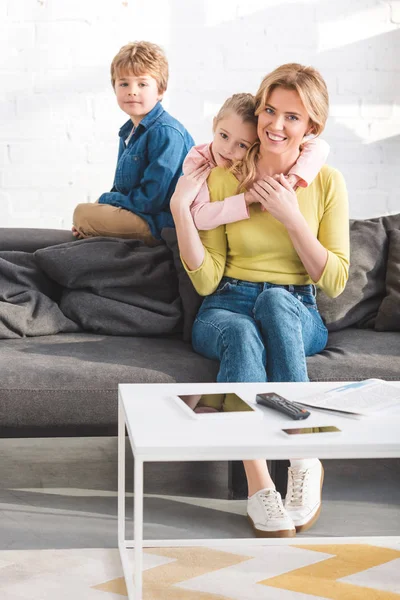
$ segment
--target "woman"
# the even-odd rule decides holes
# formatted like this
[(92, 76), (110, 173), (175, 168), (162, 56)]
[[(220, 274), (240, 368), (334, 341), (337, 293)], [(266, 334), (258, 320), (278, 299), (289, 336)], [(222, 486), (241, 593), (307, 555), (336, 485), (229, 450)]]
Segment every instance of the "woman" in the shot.
[[(256, 96), (257, 130), (259, 141), (249, 150), (243, 163), (230, 170), (216, 168), (209, 174), (207, 166), (200, 167), (190, 180), (180, 180), (171, 204), (182, 260), (197, 291), (206, 297), (198, 313), (192, 332), (193, 347), (200, 354), (220, 361), (218, 382), (308, 381), (306, 357), (323, 350), (327, 341), (327, 331), (316, 307), (315, 285), (334, 298), (343, 291), (348, 277), (349, 243), (347, 196), (344, 180), (338, 171), (325, 165), (311, 185), (294, 192), (285, 177), (297, 159), (304, 136), (321, 134), (328, 116), (328, 94), (324, 80), (315, 69), (297, 64), (286, 64), (264, 77)], [(285, 506), (271, 479), (264, 460), (244, 461), (249, 491), (247, 511), (257, 536), (274, 537), (292, 536), (310, 527), (317, 520), (320, 511), (323, 470), (319, 459), (291, 460)], [(207, 175), (211, 201), (218, 201), (243, 190), (249, 209), (249, 219), (216, 228), (199, 234), (190, 215), (190, 204), (198, 187)]]

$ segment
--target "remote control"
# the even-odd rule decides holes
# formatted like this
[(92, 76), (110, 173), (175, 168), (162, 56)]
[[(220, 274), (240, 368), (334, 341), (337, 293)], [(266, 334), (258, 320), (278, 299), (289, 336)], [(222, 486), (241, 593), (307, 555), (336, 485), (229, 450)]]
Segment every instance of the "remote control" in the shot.
[(307, 418), (310, 414), (306, 409), (295, 403), (288, 400), (276, 393), (263, 393), (261, 394), (257, 394), (256, 399), (257, 403), (280, 412), (294, 420), (302, 420)]

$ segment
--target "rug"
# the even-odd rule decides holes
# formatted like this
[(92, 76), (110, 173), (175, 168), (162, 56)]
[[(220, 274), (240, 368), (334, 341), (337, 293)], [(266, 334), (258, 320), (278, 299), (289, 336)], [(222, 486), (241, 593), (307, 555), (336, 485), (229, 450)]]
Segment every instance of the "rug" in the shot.
[[(146, 549), (144, 556), (144, 600), (400, 600), (400, 539), (391, 538), (390, 542), (352, 543), (322, 543), (263, 546), (242, 545), (202, 547)], [(120, 600), (127, 597), (118, 550), (114, 549), (69, 549), (65, 550), (9, 550), (0, 552), (0, 600)]]

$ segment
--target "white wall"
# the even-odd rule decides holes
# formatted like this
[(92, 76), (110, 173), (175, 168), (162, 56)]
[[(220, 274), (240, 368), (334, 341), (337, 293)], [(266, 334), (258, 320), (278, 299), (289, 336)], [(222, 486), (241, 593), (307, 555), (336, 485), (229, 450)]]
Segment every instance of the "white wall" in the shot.
[(1, 226), (70, 228), (73, 208), (78, 202), (93, 201), (103, 192), (111, 188), (117, 152), (117, 130), (126, 117), (117, 107), (109, 81), (109, 63), (120, 47), (128, 41), (146, 39), (162, 45), (169, 58), (171, 74), (169, 89), (164, 102), (167, 109), (185, 124), (198, 143), (210, 140), (212, 117), (227, 96), (238, 91), (255, 92), (262, 77), (279, 64), (293, 60), (320, 68), (328, 84), (331, 100), (331, 117), (323, 137), (331, 144), (329, 163), (341, 169), (346, 178), (350, 194), (351, 217), (369, 217), (400, 210), (400, 0), (96, 0), (0, 0), (0, 180)]

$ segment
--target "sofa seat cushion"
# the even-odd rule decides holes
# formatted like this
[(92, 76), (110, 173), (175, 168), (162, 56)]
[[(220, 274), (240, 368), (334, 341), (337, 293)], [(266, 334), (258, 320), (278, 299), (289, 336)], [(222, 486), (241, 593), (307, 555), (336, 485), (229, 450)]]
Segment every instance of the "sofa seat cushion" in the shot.
[[(109, 435), (115, 435), (117, 431), (117, 383), (142, 383), (211, 382), (216, 380), (218, 363), (201, 357), (192, 350), (191, 345), (178, 339), (105, 336), (93, 334), (60, 334), (51, 336), (0, 341), (0, 415), (1, 421), (0, 436), (8, 436)], [(349, 328), (329, 335), (327, 347), (322, 353), (307, 359), (310, 381), (338, 381), (366, 379), (372, 377), (395, 380), (400, 377), (400, 333)]]
[(115, 435), (117, 419), (117, 383), (158, 383), (215, 381), (218, 364), (195, 354), (190, 345), (178, 339), (105, 336), (93, 334), (57, 334), (59, 335), (11, 340), (2, 340), (0, 344), (0, 397), (1, 435), (7, 435), (7, 428), (20, 427), (20, 435), (29, 435), (31, 428), (46, 427), (56, 430), (67, 426), (92, 427), (94, 432), (97, 426), (112, 427)]
[(398, 380), (400, 376), (400, 334), (396, 332), (379, 332), (372, 330), (353, 328), (330, 333), (327, 346), (323, 352), (307, 359), (309, 376), (311, 381), (346, 381), (359, 380), (371, 378), (379, 378), (387, 380)]

